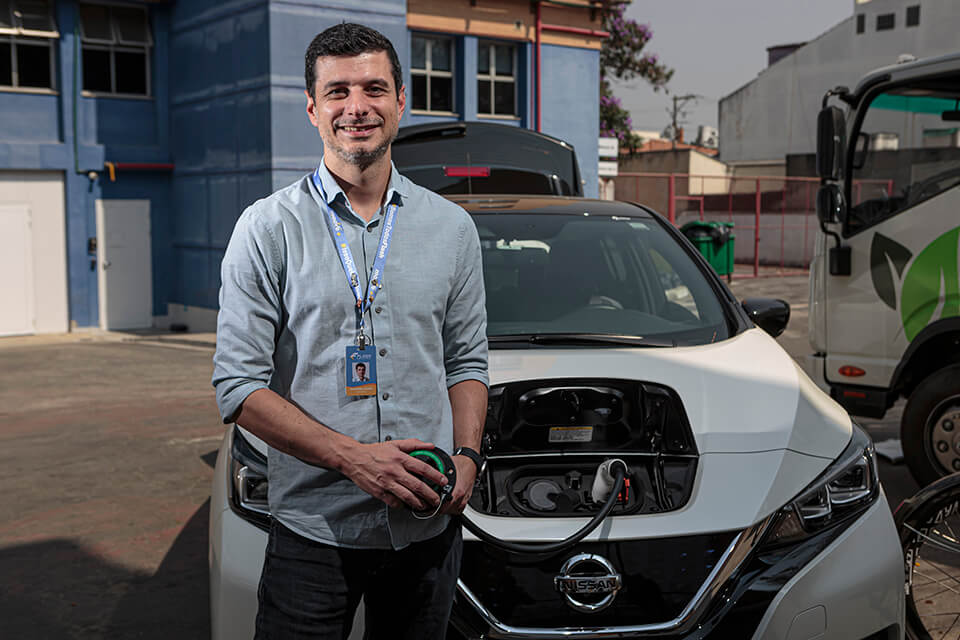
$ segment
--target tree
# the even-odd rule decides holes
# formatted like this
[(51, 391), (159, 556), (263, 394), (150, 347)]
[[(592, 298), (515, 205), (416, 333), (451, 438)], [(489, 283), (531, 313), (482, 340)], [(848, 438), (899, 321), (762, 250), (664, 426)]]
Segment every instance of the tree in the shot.
[(639, 139), (631, 133), (632, 122), (628, 111), (622, 107), (620, 100), (614, 96), (610, 83), (610, 79), (625, 80), (641, 78), (650, 83), (655, 91), (664, 90), (674, 71), (659, 61), (655, 53), (641, 53), (653, 34), (648, 25), (641, 24), (623, 15), (628, 2), (607, 5), (603, 11), (603, 27), (610, 35), (604, 40), (600, 53), (600, 135), (618, 137), (621, 147), (632, 150), (639, 146)]

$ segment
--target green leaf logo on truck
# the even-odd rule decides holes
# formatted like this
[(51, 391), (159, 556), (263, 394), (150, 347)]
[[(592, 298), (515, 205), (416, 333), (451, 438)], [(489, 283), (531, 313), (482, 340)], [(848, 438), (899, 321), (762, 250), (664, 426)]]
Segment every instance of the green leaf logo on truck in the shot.
[[(960, 316), (960, 226), (939, 236), (916, 256), (902, 280), (900, 294), (900, 313), (906, 337), (910, 342), (931, 322), (949, 317)], [(893, 310), (897, 308), (893, 270), (898, 280), (912, 256), (908, 248), (877, 232), (872, 240), (871, 251), (871, 274), (875, 290), (882, 301)]]

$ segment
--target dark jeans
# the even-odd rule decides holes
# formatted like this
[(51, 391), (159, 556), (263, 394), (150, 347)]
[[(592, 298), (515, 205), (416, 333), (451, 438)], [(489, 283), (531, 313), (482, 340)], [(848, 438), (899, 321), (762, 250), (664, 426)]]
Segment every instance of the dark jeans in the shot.
[(258, 592), (259, 606), (256, 622), (256, 640), (346, 639), (350, 632), (356, 608), (362, 595), (365, 602), (365, 639), (422, 639), (442, 640), (445, 636), (461, 561), (462, 541), (459, 521), (454, 520), (442, 534), (397, 551), (344, 549), (306, 539), (274, 521), (271, 528)]

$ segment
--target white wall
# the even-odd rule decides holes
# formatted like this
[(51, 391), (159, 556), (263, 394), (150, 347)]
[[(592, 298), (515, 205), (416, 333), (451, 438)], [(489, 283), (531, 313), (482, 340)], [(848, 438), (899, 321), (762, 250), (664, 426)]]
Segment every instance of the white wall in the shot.
[[(0, 204), (26, 205), (30, 209), (32, 224), (33, 294), (35, 317), (33, 330), (37, 333), (66, 332), (68, 328), (68, 305), (63, 175), (59, 172), (25, 171), (0, 171)], [(4, 284), (0, 277), (0, 300), (3, 296)]]
[[(895, 63), (899, 55), (908, 53), (920, 58), (947, 54), (960, 49), (960, 3), (956, 0), (870, 0), (852, 3), (853, 15), (791, 54), (762, 71), (757, 78), (722, 99), (719, 106), (720, 160), (727, 162), (750, 160), (783, 160), (787, 154), (813, 153), (815, 149), (816, 119), (824, 92), (836, 85), (846, 85), (852, 90), (861, 76), (874, 69)], [(895, 28), (887, 31), (876, 31), (876, 15), (885, 13), (895, 13)], [(921, 6), (919, 26), (906, 27), (906, 8), (917, 4)], [(865, 15), (865, 32), (857, 35), (855, 14)]]

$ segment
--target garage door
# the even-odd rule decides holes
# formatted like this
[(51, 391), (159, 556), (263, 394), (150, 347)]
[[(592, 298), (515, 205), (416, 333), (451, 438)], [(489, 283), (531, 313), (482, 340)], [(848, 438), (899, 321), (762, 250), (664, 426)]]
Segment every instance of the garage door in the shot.
[(30, 210), (27, 206), (7, 205), (0, 205), (0, 238), (4, 238), (5, 248), (0, 253), (0, 276), (4, 281), (2, 292), (3, 301), (0, 305), (0, 335), (12, 335), (30, 333), (34, 331), (33, 279), (32, 272), (32, 240)]
[(67, 281), (63, 172), (43, 171), (5, 171), (0, 171), (0, 237), (4, 242), (0, 255), (0, 335), (35, 333), (66, 332), (68, 328)]

